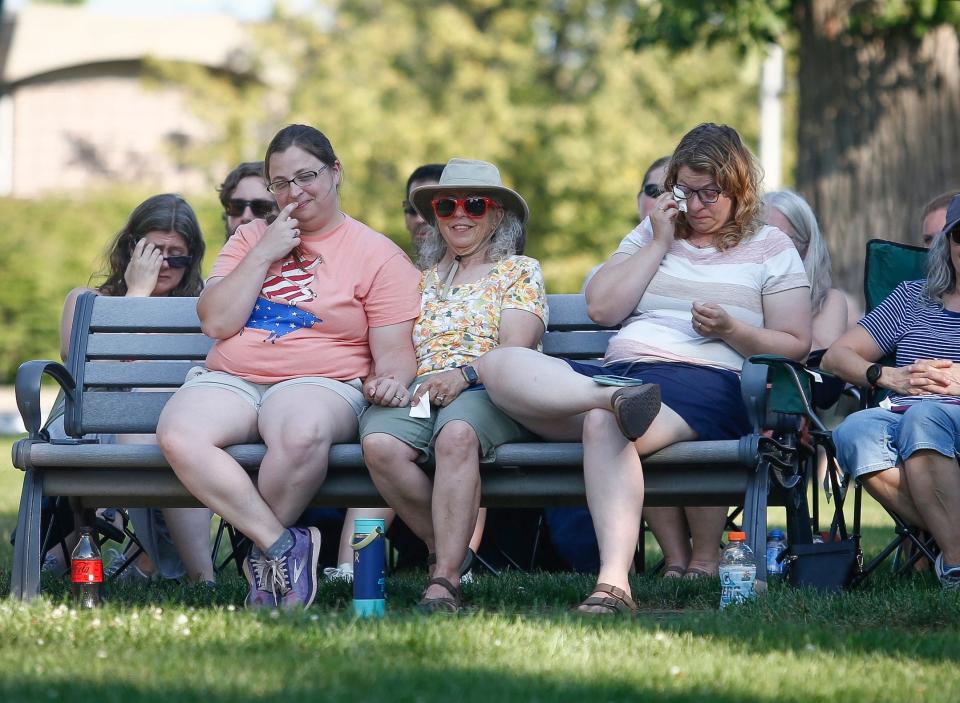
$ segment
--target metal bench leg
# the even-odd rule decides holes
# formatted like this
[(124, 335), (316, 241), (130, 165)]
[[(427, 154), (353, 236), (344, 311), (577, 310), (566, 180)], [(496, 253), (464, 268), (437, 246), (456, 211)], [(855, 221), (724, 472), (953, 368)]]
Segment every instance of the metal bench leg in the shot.
[(747, 535), (747, 543), (754, 552), (756, 564), (756, 591), (765, 591), (767, 586), (766, 557), (765, 559), (766, 545), (767, 505), (769, 486), (769, 466), (762, 461), (750, 478), (744, 500), (743, 521), (743, 528)]
[(18, 517), (17, 533), (11, 579), (11, 597), (17, 600), (26, 601), (32, 600), (40, 594), (41, 538), (41, 509), (42, 489), (41, 478), (35, 469), (25, 471)]

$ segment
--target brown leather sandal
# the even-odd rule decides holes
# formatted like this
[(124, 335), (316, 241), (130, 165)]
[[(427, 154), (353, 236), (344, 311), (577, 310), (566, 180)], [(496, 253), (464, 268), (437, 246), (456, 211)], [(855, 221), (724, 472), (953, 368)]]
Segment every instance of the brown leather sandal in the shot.
[[(417, 609), (422, 612), (430, 614), (435, 613), (439, 613), (458, 614), (462, 609), (462, 596), (460, 588), (453, 585), (448, 579), (441, 577), (436, 577), (429, 580), (426, 585), (423, 596), (417, 605)], [(439, 585), (449, 592), (450, 597), (426, 598), (426, 590), (433, 585)]]
[(684, 575), (684, 580), (698, 580), (704, 578), (718, 578), (718, 572), (712, 572), (699, 567), (688, 567)]
[(676, 564), (674, 565), (670, 565), (665, 567), (661, 574), (661, 577), (667, 579), (679, 579), (683, 578), (686, 570), (684, 566)]
[[(628, 614), (633, 615), (638, 612), (639, 608), (633, 599), (622, 589), (607, 583), (597, 583), (592, 590), (593, 593), (604, 593), (608, 596), (599, 596), (591, 595), (575, 608), (575, 612), (588, 615), (607, 615)], [(599, 607), (604, 610), (591, 610), (587, 608)]]
[(656, 384), (643, 384), (638, 386), (630, 386), (619, 389), (613, 395), (611, 399), (611, 407), (619, 428), (627, 439), (634, 441), (643, 435), (657, 416), (661, 408), (661, 398), (660, 387)]

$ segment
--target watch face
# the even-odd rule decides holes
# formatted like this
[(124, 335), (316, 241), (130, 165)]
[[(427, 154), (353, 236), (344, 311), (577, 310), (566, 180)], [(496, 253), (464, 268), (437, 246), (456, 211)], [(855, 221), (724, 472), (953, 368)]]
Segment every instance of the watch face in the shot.
[(467, 365), (462, 368), (463, 374), (468, 383), (472, 386), (478, 383), (479, 379), (478, 375), (475, 369), (471, 365)]
[(865, 375), (868, 382), (871, 386), (875, 386), (882, 372), (882, 366), (879, 364), (872, 364), (867, 370)]

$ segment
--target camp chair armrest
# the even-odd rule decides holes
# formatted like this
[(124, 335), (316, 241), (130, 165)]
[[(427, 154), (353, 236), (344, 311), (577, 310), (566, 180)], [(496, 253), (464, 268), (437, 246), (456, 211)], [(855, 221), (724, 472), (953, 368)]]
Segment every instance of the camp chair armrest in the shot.
[(762, 354), (749, 357), (748, 362), (769, 368), (768, 381), (771, 385), (767, 403), (767, 411), (771, 412), (806, 416), (818, 427), (822, 424), (816, 415), (812, 405), (814, 396), (813, 389), (813, 378), (804, 364), (780, 355)]
[(41, 403), (40, 398), (41, 382), (44, 376), (48, 375), (57, 381), (68, 401), (74, 401), (76, 383), (65, 366), (59, 362), (50, 360), (32, 360), (24, 363), (18, 368), (15, 383), (16, 402), (30, 439), (49, 440), (42, 431)]

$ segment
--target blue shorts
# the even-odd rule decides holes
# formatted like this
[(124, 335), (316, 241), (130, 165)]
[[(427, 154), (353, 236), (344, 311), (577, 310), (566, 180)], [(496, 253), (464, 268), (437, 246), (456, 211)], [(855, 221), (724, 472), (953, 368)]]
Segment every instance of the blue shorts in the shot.
[(591, 377), (602, 374), (625, 376), (641, 380), (645, 383), (655, 383), (660, 386), (662, 403), (678, 414), (697, 434), (699, 440), (718, 440), (735, 439), (751, 433), (752, 429), (741, 395), (740, 379), (737, 373), (730, 371), (683, 363), (620, 362), (602, 366), (565, 360), (576, 373)]
[(903, 414), (880, 408), (872, 408), (852, 413), (832, 432), (838, 460), (844, 471), (856, 477), (888, 469), (901, 464), (915, 452), (922, 449), (931, 449), (947, 457), (960, 456), (960, 405), (932, 401), (914, 403)]

